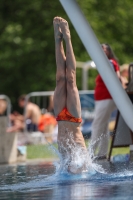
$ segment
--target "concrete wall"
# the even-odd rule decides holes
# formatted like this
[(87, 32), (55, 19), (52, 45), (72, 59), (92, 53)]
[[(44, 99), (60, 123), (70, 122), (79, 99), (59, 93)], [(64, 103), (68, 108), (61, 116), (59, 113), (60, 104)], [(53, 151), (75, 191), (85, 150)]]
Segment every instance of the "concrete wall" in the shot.
[(15, 163), (17, 160), (17, 133), (6, 133), (7, 123), (7, 117), (0, 117), (0, 164), (2, 164), (7, 163), (7, 164), (11, 163)]

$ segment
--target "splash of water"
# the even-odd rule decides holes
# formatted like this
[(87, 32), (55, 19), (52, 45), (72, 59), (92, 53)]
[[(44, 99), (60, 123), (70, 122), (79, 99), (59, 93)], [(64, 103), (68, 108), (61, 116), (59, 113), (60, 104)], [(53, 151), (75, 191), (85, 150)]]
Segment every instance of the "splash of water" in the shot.
[[(102, 167), (101, 165), (94, 162), (95, 158), (93, 150), (93, 146), (104, 137), (106, 136), (104, 135), (102, 135), (93, 143), (90, 142), (89, 148), (86, 152), (85, 149), (81, 148), (81, 146), (76, 143), (74, 139), (74, 133), (67, 128), (65, 126), (62, 130), (63, 134), (64, 133), (62, 138), (61, 141), (65, 141), (66, 144), (65, 147), (63, 142), (58, 143), (60, 151), (47, 141), (48, 144), (50, 149), (59, 157), (59, 161), (61, 161), (57, 164), (56, 162), (56, 172), (57, 170), (60, 174), (67, 173), (71, 172), (72, 174), (83, 173), (87, 173), (94, 174), (95, 172), (106, 173), (106, 172)], [(63, 153), (61, 155), (60, 150)]]
[(65, 172), (67, 171), (75, 174), (77, 173), (81, 173), (89, 171), (88, 170), (89, 164), (91, 161), (87, 151), (85, 148), (81, 147), (81, 145), (77, 144), (74, 139), (74, 133), (67, 128), (65, 126), (61, 131), (66, 134), (62, 134), (64, 136), (60, 138), (60, 141), (58, 141), (59, 150), (61, 158), (60, 163), (60, 171)]

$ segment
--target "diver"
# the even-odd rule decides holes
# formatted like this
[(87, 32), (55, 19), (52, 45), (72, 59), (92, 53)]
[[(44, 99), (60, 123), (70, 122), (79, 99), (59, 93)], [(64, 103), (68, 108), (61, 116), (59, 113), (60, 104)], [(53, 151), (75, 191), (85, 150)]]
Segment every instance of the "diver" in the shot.
[[(55, 52), (57, 69), (56, 74), (56, 86), (54, 94), (54, 111), (58, 125), (58, 148), (67, 171), (74, 174), (81, 173), (87, 170), (88, 155), (87, 150), (84, 139), (82, 133), (80, 129), (82, 120), (81, 117), (81, 107), (80, 102), (79, 95), (76, 83), (76, 63), (72, 45), (70, 32), (68, 22), (64, 19), (60, 17), (55, 17), (53, 21), (54, 28), (55, 46)], [(64, 38), (66, 48), (64, 51), (63, 42)], [(78, 163), (77, 160), (81, 160)]]

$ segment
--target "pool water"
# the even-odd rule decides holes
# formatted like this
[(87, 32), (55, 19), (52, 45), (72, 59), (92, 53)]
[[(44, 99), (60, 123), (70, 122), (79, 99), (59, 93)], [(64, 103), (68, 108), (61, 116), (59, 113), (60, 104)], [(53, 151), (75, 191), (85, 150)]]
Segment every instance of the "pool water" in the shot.
[(133, 163), (114, 163), (112, 164), (106, 161), (94, 163), (94, 168), (98, 170), (96, 172), (93, 168), (86, 173), (78, 175), (74, 175), (67, 173), (62, 172), (60, 169), (59, 161), (45, 162), (43, 161), (32, 163), (13, 165), (0, 165), (0, 199), (5, 200), (5, 199), (16, 200), (35, 199), (40, 200), (44, 199), (49, 200), (96, 200), (98, 199), (103, 200), (128, 200), (133, 199)]

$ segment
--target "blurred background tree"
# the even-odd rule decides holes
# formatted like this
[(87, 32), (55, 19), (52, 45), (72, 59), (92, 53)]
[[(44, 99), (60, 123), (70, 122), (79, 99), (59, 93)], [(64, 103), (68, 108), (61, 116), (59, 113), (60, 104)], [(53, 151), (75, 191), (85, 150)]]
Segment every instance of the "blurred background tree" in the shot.
[(133, 5), (133, 1), (131, 0), (125, 0), (121, 1), (121, 0), (110, 1), (100, 0), (101, 1), (95, 0), (83, 0), (82, 2), (78, 0), (78, 2), (82, 10), (93, 29), (100, 43), (109, 43), (117, 56), (120, 64), (127, 63), (131, 62), (133, 59), (133, 46), (131, 45), (133, 33), (133, 25), (132, 21), (133, 17), (132, 7)]
[[(65, 18), (69, 21), (71, 31), (73, 47), (75, 52), (76, 60), (79, 61), (85, 62), (91, 59), (87, 53), (84, 47), (72, 25), (59, 1), (49, 0), (13, 0), (15, 1), (7, 0), (1, 0), (0, 3), (0, 82), (1, 80), (0, 89), (0, 93), (8, 95), (11, 99), (14, 109), (19, 95), (35, 91), (43, 91), (54, 90), (55, 86), (55, 73), (56, 69), (55, 60), (55, 52), (53, 28), (53, 23), (52, 23), (54, 16), (61, 16)], [(115, 53), (118, 58), (120, 64), (132, 62), (132, 57), (133, 47), (131, 44), (133, 32), (132, 22), (133, 16), (132, 8), (133, 4), (132, 0), (117, 0), (113, 1), (97, 0), (83, 0), (81, 1), (77, 0), (81, 8), (92, 27), (100, 43), (106, 42), (110, 44)], [(88, 79), (89, 89), (94, 89), (94, 82), (97, 72), (96, 70), (90, 70)], [(77, 69), (77, 80), (78, 88), (82, 90), (81, 69)]]

